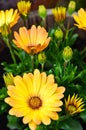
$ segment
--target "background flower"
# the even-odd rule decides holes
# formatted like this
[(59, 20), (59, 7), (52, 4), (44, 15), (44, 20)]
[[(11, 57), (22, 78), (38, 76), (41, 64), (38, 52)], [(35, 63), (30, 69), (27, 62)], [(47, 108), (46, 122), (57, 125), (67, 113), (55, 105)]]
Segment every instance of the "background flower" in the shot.
[(20, 17), (17, 9), (16, 10), (12, 9), (8, 9), (10, 10), (4, 10), (6, 11), (2, 10), (0, 12), (0, 30), (1, 34), (8, 34), (10, 32), (10, 28), (14, 26), (18, 21), (19, 17)]
[(78, 14), (73, 14), (73, 17), (76, 23), (75, 22), (75, 26), (76, 26), (81, 29), (86, 30), (86, 11), (82, 8), (81, 7), (78, 11)]
[(16, 32), (14, 32), (14, 37), (15, 39), (13, 41), (18, 47), (23, 49), (24, 50), (28, 53), (31, 54), (35, 54), (42, 51), (43, 50), (47, 47), (49, 43), (51, 38), (49, 36), (48, 38), (48, 33), (45, 29), (44, 27), (38, 26), (37, 29), (35, 25), (32, 25), (31, 29), (28, 30), (26, 27), (21, 27), (19, 30), (19, 34)]
[(38, 13), (41, 18), (45, 19), (47, 15), (47, 11), (44, 5), (39, 5), (38, 9)]
[(19, 12), (21, 15), (26, 17), (29, 13), (30, 11), (31, 6), (31, 2), (29, 1), (19, 1), (17, 4), (17, 5)]
[(82, 112), (84, 110), (83, 105), (84, 107), (84, 104), (82, 100), (82, 98), (78, 97), (79, 96), (74, 94), (73, 95), (71, 98), (70, 95), (69, 95), (67, 100), (65, 100), (66, 112), (70, 114), (70, 115), (74, 115), (74, 114)]
[(66, 8), (64, 7), (57, 7), (52, 9), (52, 13), (54, 17), (56, 22), (63, 22), (65, 20), (66, 16)]

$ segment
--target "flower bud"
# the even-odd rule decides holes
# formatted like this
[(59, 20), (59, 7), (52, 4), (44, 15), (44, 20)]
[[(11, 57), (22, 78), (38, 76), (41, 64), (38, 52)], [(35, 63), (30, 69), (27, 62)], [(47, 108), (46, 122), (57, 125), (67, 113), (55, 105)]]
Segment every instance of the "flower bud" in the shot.
[(72, 49), (68, 46), (64, 48), (63, 53), (63, 58), (65, 62), (69, 62), (71, 60), (73, 53)]
[(60, 23), (64, 21), (66, 17), (66, 7), (60, 6), (62, 7), (56, 7), (52, 9), (52, 13), (56, 22)]
[(56, 31), (54, 33), (55, 38), (59, 40), (62, 40), (63, 36), (63, 30), (62, 32), (61, 28), (60, 28), (56, 29)]
[(12, 73), (6, 73), (8, 74), (4, 74), (3, 77), (4, 81), (6, 86), (11, 85), (15, 84), (14, 83), (13, 77)]
[(22, 1), (19, 1), (17, 4), (18, 9), (21, 16), (26, 17), (29, 15), (30, 10), (31, 6), (31, 2), (29, 1), (24, 1), (26, 0)]
[(46, 56), (44, 52), (42, 52), (38, 54), (38, 59), (39, 63), (45, 63), (46, 59)]
[(70, 1), (68, 7), (68, 12), (70, 16), (75, 10), (76, 6), (76, 2), (74, 1)]
[(0, 27), (0, 30), (3, 37), (7, 37), (11, 32), (11, 31), (10, 27), (5, 24), (3, 25), (5, 26)]
[(38, 12), (39, 16), (44, 19), (44, 17), (45, 19), (47, 15), (47, 11), (44, 5), (39, 5)]

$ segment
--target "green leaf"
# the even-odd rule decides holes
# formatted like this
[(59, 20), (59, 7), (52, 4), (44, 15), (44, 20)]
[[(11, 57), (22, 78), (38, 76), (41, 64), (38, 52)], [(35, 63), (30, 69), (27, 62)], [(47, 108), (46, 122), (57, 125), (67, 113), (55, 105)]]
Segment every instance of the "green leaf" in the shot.
[(3, 114), (3, 113), (8, 111), (8, 103), (7, 105), (4, 101), (0, 101), (0, 115)]
[(8, 122), (7, 127), (11, 129), (11, 130), (15, 130), (15, 129), (19, 130), (23, 130), (25, 128), (22, 128), (26, 126), (24, 125), (23, 125), (20, 119), (14, 116), (7, 115), (9, 116), (6, 117), (8, 118)]
[(27, 128), (23, 129), (26, 130), (30, 130), (28, 126)]
[(79, 121), (75, 121), (77, 120), (70, 118), (61, 123), (61, 127), (59, 127), (63, 130), (83, 130), (83, 129)]
[(0, 101), (3, 100), (4, 100), (4, 99), (7, 95), (7, 91), (6, 87), (2, 87), (0, 90)]
[(82, 81), (82, 82), (86, 84), (86, 69), (84, 69), (84, 70), (80, 72), (77, 76), (78, 79), (79, 77)]
[(82, 118), (83, 120), (86, 124), (86, 110), (80, 113), (81, 120)]

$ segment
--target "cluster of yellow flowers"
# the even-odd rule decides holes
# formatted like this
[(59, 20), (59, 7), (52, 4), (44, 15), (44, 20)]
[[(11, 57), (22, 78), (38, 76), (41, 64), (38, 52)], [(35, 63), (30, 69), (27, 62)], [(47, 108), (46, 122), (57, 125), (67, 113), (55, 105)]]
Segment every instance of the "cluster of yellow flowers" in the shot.
[[(18, 75), (14, 77), (11, 74), (11, 78), (9, 75), (4, 77), (5, 82), (7, 77), (9, 77), (10, 81), (10, 82), (7, 86), (7, 93), (9, 97), (5, 98), (5, 102), (9, 104), (11, 107), (10, 111), (9, 109), (9, 113), (10, 115), (14, 115), (17, 117), (23, 117), (23, 122), (24, 124), (28, 124), (31, 130), (35, 130), (37, 126), (38, 125), (42, 123), (46, 125), (48, 125), (51, 123), (51, 119), (56, 120), (60, 119), (59, 118), (58, 112), (62, 111), (61, 107), (64, 103), (60, 100), (64, 97), (65, 87), (61, 86), (58, 86), (57, 82), (56, 84), (55, 82), (54, 75), (50, 74), (47, 76), (46, 72), (41, 72), (37, 69), (36, 69), (31, 73), (24, 73), (22, 77)], [(48, 37), (48, 33), (45, 28), (40, 26), (32, 25), (30, 29), (28, 29), (24, 26), (19, 28), (19, 33), (15, 31), (14, 30), (14, 35), (13, 42), (17, 47), (22, 49), (29, 54), (33, 55), (38, 53), (42, 51), (48, 46), (51, 39), (51, 37)], [(1, 10), (0, 13), (0, 32), (2, 36), (7, 38), (11, 32), (11, 28), (17, 23), (21, 15), (25, 17), (25, 19), (28, 15), (30, 10), (31, 4), (28, 0), (28, 2), (24, 1), (20, 1), (17, 5), (18, 6), (18, 10), (10, 9), (5, 11)], [(67, 100), (65, 100), (65, 108), (67, 112), (71, 115), (78, 113), (84, 110), (83, 108), (84, 104), (81, 98), (78, 98), (78, 96), (74, 94), (71, 98), (69, 94), (69, 96)], [(81, 8), (78, 12), (78, 16), (77, 14), (72, 15), (77, 23), (75, 25), (82, 29), (86, 30), (86, 12), (85, 10)], [(52, 14), (54, 15), (56, 23), (57, 22), (61, 22), (65, 19), (66, 15), (66, 8), (64, 7), (60, 7), (52, 9)], [(70, 50), (68, 54), (70, 54)], [(12, 79), (12, 83), (10, 80)]]

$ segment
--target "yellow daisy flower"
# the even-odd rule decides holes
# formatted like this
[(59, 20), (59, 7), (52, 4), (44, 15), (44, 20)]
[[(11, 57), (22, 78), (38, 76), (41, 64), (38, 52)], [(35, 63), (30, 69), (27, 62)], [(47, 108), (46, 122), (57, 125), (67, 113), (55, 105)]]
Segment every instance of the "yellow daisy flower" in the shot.
[(35, 130), (37, 126), (38, 125), (42, 123), (45, 125), (49, 125), (51, 123), (51, 119), (56, 120), (58, 120), (59, 117), (57, 112), (60, 112), (61, 110), (61, 108), (60, 108), (63, 104), (64, 103), (60, 100), (65, 96), (63, 94), (65, 90), (66, 89), (62, 86), (58, 87), (59, 86), (55, 83), (54, 76), (55, 75), (51, 74), (47, 76), (45, 72), (39, 73), (41, 72), (37, 69), (35, 69), (34, 72), (34, 74), (30, 73), (26, 73), (22, 76), (24, 77), (19, 76), (15, 76), (14, 79), (14, 85), (10, 85), (7, 87), (8, 91), (7, 92), (9, 96), (10, 97), (5, 98), (5, 102), (9, 104), (12, 108), (9, 110), (9, 114), (11, 115), (15, 115), (17, 117), (23, 117), (23, 122), (24, 124), (28, 124), (30, 129), (33, 130)]
[(20, 14), (26, 17), (28, 15), (30, 11), (31, 6), (31, 2), (29, 1), (19, 1), (17, 4), (18, 9)]
[(81, 7), (78, 11), (78, 14), (73, 14), (73, 17), (76, 23), (74, 25), (81, 29), (86, 30), (86, 11), (82, 8)]
[(21, 27), (19, 30), (19, 35), (15, 30), (14, 34), (14, 38), (15, 38), (13, 41), (18, 47), (23, 49), (24, 50), (28, 53), (31, 54), (35, 54), (42, 51), (43, 50), (47, 47), (49, 43), (51, 38), (49, 36), (48, 38), (48, 33), (45, 29), (44, 27), (38, 26), (37, 29), (35, 25), (32, 25), (31, 29), (28, 30), (26, 27)]
[(66, 16), (66, 7), (57, 7), (52, 9), (52, 13), (54, 17), (56, 22), (63, 22), (65, 20)]
[(10, 28), (14, 26), (18, 21), (19, 17), (20, 17), (17, 9), (14, 11), (14, 9), (9, 9), (11, 10), (4, 10), (6, 11), (2, 10), (0, 12), (0, 33), (4, 34), (8, 34), (10, 32)]
[(73, 94), (73, 96), (71, 98), (69, 94), (67, 101), (66, 99), (65, 102), (66, 112), (70, 114), (70, 115), (74, 115), (74, 114), (82, 112), (84, 109), (83, 108), (84, 104), (83, 103), (82, 98), (78, 97), (78, 95)]

